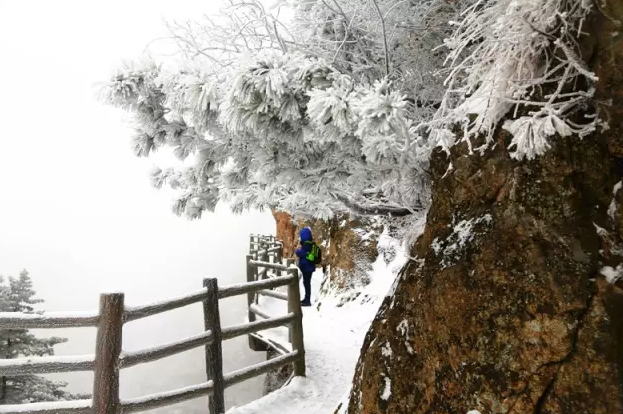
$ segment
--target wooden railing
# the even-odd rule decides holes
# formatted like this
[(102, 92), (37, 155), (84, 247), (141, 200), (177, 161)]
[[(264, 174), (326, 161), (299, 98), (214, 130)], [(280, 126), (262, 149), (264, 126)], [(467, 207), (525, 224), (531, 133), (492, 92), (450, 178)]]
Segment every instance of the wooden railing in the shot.
[[(94, 371), (94, 379), (92, 400), (83, 400), (13, 405), (0, 405), (0, 413), (9, 414), (25, 413), (42, 414), (94, 413), (101, 414), (133, 413), (170, 405), (208, 395), (209, 414), (220, 414), (224, 412), (224, 390), (228, 387), (286, 364), (294, 363), (295, 376), (305, 376), (305, 357), (298, 277), (298, 272), (291, 262), (280, 263), (282, 250), (274, 248), (281, 245), (272, 238), (271, 252), (247, 257), (247, 283), (218, 287), (217, 279), (205, 279), (203, 289), (178, 298), (136, 307), (124, 306), (124, 293), (101, 294), (99, 312), (85, 313), (46, 313), (42, 314), (0, 313), (0, 330), (13, 329), (41, 329), (71, 327), (97, 327), (95, 355), (40, 357), (31, 357), (15, 359), (0, 359), (0, 377), (80, 371)], [(132, 399), (120, 399), (119, 391), (120, 369), (161, 359), (205, 345), (207, 381), (193, 386)], [(205, 330), (197, 335), (179, 341), (162, 344), (145, 350), (130, 352), (122, 352), (123, 325), (129, 322), (193, 304), (203, 301)], [(280, 326), (289, 326), (291, 347), (276, 358), (225, 374), (222, 368), (222, 341), (245, 335), (251, 335)], [(219, 299), (246, 294), (253, 299), (259, 291), (288, 300), (288, 314), (274, 318), (264, 313), (262, 320), (256, 321), (250, 310), (248, 323), (220, 328)], [(269, 269), (277, 271), (269, 278), (248, 278)], [(270, 289), (287, 286), (287, 295)], [(260, 240), (269, 239), (253, 236)], [(274, 258), (268, 260), (268, 253)]]

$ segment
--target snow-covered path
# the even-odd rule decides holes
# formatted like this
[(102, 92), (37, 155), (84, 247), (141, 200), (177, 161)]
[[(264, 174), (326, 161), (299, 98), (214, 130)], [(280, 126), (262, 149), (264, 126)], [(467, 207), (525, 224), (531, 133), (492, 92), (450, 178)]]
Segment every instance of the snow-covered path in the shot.
[[(307, 374), (306, 378), (296, 377), (286, 386), (247, 405), (230, 409), (227, 414), (332, 414), (341, 401), (346, 402), (363, 340), (368, 328), (405, 258), (399, 252), (392, 262), (387, 265), (380, 254), (371, 272), (372, 282), (365, 287), (357, 299), (338, 307), (337, 299), (323, 298), (321, 306), (303, 308), (303, 319)], [(286, 303), (275, 299), (267, 298), (259, 305), (275, 316), (286, 314)], [(266, 335), (282, 343), (286, 343), (287, 333), (284, 327), (269, 331)], [(313, 298), (318, 298), (319, 288), (323, 276), (321, 272), (316, 272), (312, 280)]]

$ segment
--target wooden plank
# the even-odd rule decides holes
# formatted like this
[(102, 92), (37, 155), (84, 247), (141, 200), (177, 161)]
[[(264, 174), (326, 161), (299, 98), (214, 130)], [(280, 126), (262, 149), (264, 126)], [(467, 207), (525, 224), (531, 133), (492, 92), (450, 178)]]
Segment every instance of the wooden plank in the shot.
[(270, 319), (270, 315), (268, 314), (256, 304), (252, 304), (250, 307), (250, 311), (253, 313), (266, 319)]
[(247, 283), (226, 286), (219, 289), (219, 299), (245, 294), (253, 293), (259, 290), (273, 288), (287, 285), (294, 282), (297, 279), (291, 275), (288, 275), (264, 280)]
[(239, 336), (251, 333), (286, 325), (294, 321), (296, 317), (296, 315), (292, 313), (287, 315), (249, 323), (247, 324), (237, 325), (225, 328), (222, 331), (222, 339), (225, 340), (231, 339)]
[[(298, 280), (297, 283), (293, 283), (288, 286), (288, 312), (295, 315), (294, 321), (290, 326), (290, 340), (292, 343), (293, 350), (298, 352), (301, 358), (296, 361), (294, 365), (294, 374), (297, 376), (305, 376), (306, 367), (305, 364), (305, 352), (303, 331), (302, 318), (302, 313), (300, 299), (300, 290)], [(294, 278), (294, 272), (299, 272), (292, 268), (289, 272)], [(288, 259), (288, 263), (290, 266), (293, 262), (292, 259)]]
[(72, 401), (61, 401), (23, 404), (13, 405), (0, 405), (0, 413), (5, 414), (77, 414), (93, 414), (91, 400), (74, 400)]
[(213, 336), (211, 331), (207, 331), (200, 334), (178, 341), (164, 344), (144, 350), (131, 352), (125, 352), (120, 359), (120, 368), (128, 368), (140, 364), (155, 361), (161, 359), (183, 352), (205, 345), (213, 341)]
[(93, 411), (99, 414), (117, 414), (120, 407), (119, 396), (119, 358), (122, 348), (122, 333), (124, 309), (124, 294), (119, 293), (101, 295), (100, 302), (100, 323), (97, 334), (93, 392)]
[(252, 259), (251, 264), (255, 266), (265, 267), (271, 269), (287, 271), (289, 267), (282, 264), (274, 263), (270, 263), (262, 261), (257, 260), (253, 260)]
[(95, 355), (85, 355), (83, 356), (61, 356), (39, 357), (31, 357), (11, 359), (0, 359), (0, 377), (5, 376), (19, 376), (36, 374), (62, 373), (66, 372), (93, 371), (95, 364)]
[(217, 279), (212, 278), (208, 279), (204, 279), (204, 285), (207, 290), (207, 294), (204, 304), (204, 319), (205, 329), (213, 332), (213, 341), (205, 347), (206, 372), (208, 381), (213, 381), (213, 392), (208, 402), (209, 409), (209, 413), (214, 414), (220, 414), (225, 412), (224, 395), (223, 365), (222, 364), (222, 344)]
[(202, 290), (180, 297), (165, 301), (157, 302), (150, 304), (126, 309), (125, 317), (124, 321), (128, 322), (140, 319), (158, 314), (197, 303), (202, 302), (205, 298), (206, 292), (204, 288)]
[(213, 389), (213, 385), (212, 380), (204, 383), (171, 391), (164, 392), (131, 399), (123, 400), (121, 404), (123, 414), (129, 413), (140, 412), (154, 409), (171, 405), (211, 394)]
[(50, 329), (74, 327), (92, 327), (97, 326), (99, 319), (99, 314), (95, 313), (81, 312), (52, 312), (40, 314), (36, 314), (13, 312), (0, 312), (0, 330), (13, 329)]
[(263, 374), (283, 365), (296, 361), (301, 358), (297, 350), (284, 355), (282, 355), (267, 361), (259, 363), (255, 365), (231, 372), (225, 376), (225, 380), (226, 388), (246, 380)]
[(268, 296), (279, 299), (286, 300), (288, 299), (288, 295), (285, 293), (277, 291), (272, 290), (268, 290), (262, 289), (264, 290), (259, 290), (258, 293), (265, 296)]

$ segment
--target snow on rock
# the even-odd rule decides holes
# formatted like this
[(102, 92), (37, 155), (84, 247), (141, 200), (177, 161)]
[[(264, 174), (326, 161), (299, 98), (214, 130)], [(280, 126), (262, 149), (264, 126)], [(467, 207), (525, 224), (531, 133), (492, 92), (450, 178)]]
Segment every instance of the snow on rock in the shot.
[(408, 321), (405, 319), (400, 322), (396, 329), (400, 334), (401, 336), (405, 337), (405, 347), (407, 348), (407, 352), (411, 355), (413, 355), (414, 351), (410, 343), (409, 342), (409, 330)]
[(623, 181), (618, 181), (613, 188), (613, 198), (610, 204), (608, 209), (608, 213), (609, 217), (613, 220), (615, 220), (616, 211), (617, 207), (616, 196), (619, 190), (623, 189)]
[(476, 410), (471, 410), (466, 413), (468, 414), (481, 414), (480, 411)]
[(391, 347), (389, 343), (390, 342), (386, 342), (384, 346), (382, 347), (381, 352), (383, 356), (391, 359), (392, 355), (393, 355)]
[(623, 265), (619, 264), (616, 268), (613, 268), (609, 266), (605, 266), (601, 268), (600, 272), (606, 279), (609, 283), (614, 283), (621, 279), (623, 275)]
[[(396, 248), (397, 252), (393, 260), (388, 264), (380, 254), (374, 263), (370, 275), (370, 283), (362, 289), (357, 300), (344, 303), (337, 297), (325, 297), (318, 301), (323, 274), (319, 268), (312, 278), (312, 295), (313, 307), (303, 308), (303, 319), (307, 374), (306, 378), (295, 377), (288, 385), (244, 406), (231, 408), (227, 414), (282, 414), (286, 413), (307, 414), (326, 414), (335, 412), (336, 408), (345, 409), (347, 403), (355, 368), (364, 338), (381, 302), (386, 296), (400, 269), (407, 259), (399, 241), (392, 239), (385, 230), (379, 239), (379, 248)], [(287, 313), (287, 305), (284, 301), (269, 297), (262, 297), (259, 304), (272, 316), (279, 316)], [(288, 333), (286, 328), (277, 328), (261, 332), (263, 335), (279, 342), (287, 342)], [(386, 377), (386, 387), (383, 395), (388, 399), (391, 393), (391, 381)], [(387, 345), (386, 353), (391, 357), (391, 348)]]
[(384, 377), (385, 383), (384, 389), (382, 395), (381, 394), (380, 398), (386, 401), (390, 398), (391, 394), (391, 379), (387, 377)]
[(467, 248), (467, 245), (473, 241), (475, 236), (479, 234), (475, 229), (477, 225), (487, 225), (491, 223), (493, 217), (489, 214), (485, 214), (484, 216), (467, 220), (462, 220), (455, 224), (452, 233), (444, 240), (434, 239), (432, 245), (435, 254), (444, 256), (441, 263), (442, 268), (448, 267), (458, 260)]

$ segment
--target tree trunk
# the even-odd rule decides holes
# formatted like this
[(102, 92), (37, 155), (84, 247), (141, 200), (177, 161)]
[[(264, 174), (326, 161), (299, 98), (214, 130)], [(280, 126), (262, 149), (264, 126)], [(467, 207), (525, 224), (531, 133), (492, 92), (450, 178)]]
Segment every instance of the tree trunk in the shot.
[(7, 377), (3, 376), (0, 379), (0, 405), (4, 404), (7, 397)]
[[(455, 147), (449, 159), (439, 151), (432, 158), (433, 192), (425, 233), (416, 245), (414, 254), (422, 260), (409, 262), (402, 271), (394, 296), (384, 302), (365, 340), (355, 374), (347, 413), (435, 414), (462, 413), (477, 409), (483, 414), (504, 413), (611, 414), (623, 412), (623, 285), (608, 283), (600, 273), (604, 266), (616, 267), (621, 261), (623, 226), (623, 190), (613, 193), (614, 185), (621, 180), (623, 144), (623, 43), (611, 34), (622, 30), (615, 20), (623, 21), (623, 2), (599, 2), (604, 14), (598, 12), (583, 28), (591, 34), (583, 39), (583, 57), (599, 77), (595, 102), (612, 101), (612, 106), (597, 107), (601, 118), (609, 121), (611, 130), (585, 138), (559, 139), (546, 155), (533, 162), (512, 161), (504, 148), (511, 138), (502, 130), (497, 132), (498, 146), (483, 156), (466, 156), (466, 147)], [(455, 173), (444, 176), (449, 160), (453, 163)]]
[[(5, 375), (0, 378), (0, 404), (5, 404), (8, 400), (8, 379)], [(5, 358), (10, 360), (11, 356), (11, 349), (12, 344), (10, 339), (11, 338), (7, 336), (7, 349)], [(7, 335), (9, 332), (7, 330)]]

